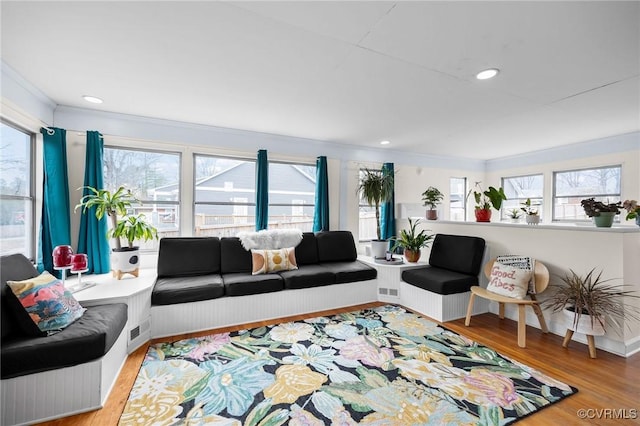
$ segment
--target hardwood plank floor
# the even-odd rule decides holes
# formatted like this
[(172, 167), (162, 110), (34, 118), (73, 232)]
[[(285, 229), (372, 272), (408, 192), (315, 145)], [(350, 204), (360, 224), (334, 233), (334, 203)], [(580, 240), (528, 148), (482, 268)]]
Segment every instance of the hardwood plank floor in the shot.
[[(470, 327), (464, 327), (464, 318), (443, 324), (449, 329), (485, 345), (510, 358), (537, 369), (550, 376), (578, 388), (579, 392), (518, 422), (519, 425), (530, 426), (561, 424), (565, 426), (590, 424), (601, 425), (640, 424), (640, 353), (626, 359), (600, 350), (596, 359), (590, 359), (586, 345), (571, 341), (568, 349), (562, 348), (562, 337), (551, 334), (545, 334), (535, 328), (527, 327), (527, 348), (518, 348), (517, 343), (517, 323), (511, 320), (501, 320), (494, 313), (473, 316)], [(103, 409), (39, 424), (50, 426), (60, 425), (71, 426), (108, 426), (117, 424), (149, 344), (145, 344), (129, 356)], [(352, 311), (385, 304), (376, 302), (357, 306), (216, 329), (215, 332), (225, 332), (288, 321), (294, 321), (312, 317)], [(153, 342), (170, 341), (210, 334), (215, 331), (206, 331), (153, 340)], [(579, 417), (580, 410), (584, 410), (590, 418), (584, 419)]]

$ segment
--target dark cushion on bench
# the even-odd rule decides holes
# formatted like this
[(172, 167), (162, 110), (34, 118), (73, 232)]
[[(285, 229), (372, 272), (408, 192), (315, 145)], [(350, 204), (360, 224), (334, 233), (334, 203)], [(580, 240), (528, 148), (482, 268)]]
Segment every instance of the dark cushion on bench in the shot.
[(1, 378), (4, 379), (81, 364), (101, 358), (109, 351), (123, 330), (127, 321), (127, 304), (108, 304), (89, 307), (82, 317), (60, 332), (50, 336), (42, 337), (20, 337), (3, 342), (0, 362)]
[(220, 240), (216, 237), (191, 237), (187, 238), (162, 238), (160, 242), (157, 267), (157, 273), (158, 277), (192, 276), (199, 275), (215, 274), (220, 272)]
[(208, 275), (177, 277), (166, 277), (157, 279), (152, 292), (151, 301), (151, 305), (166, 305), (199, 301), (224, 297), (225, 291), (222, 278), (220, 274), (209, 274)]
[(429, 260), (429, 265), (433, 267), (441, 268), (469, 275), (478, 275), (480, 270), (484, 253), (485, 243), (484, 239), (477, 237), (442, 234), (437, 234), (433, 242)]
[(336, 262), (355, 261), (357, 258), (357, 252), (352, 234), (348, 231), (331, 231), (329, 232), (319, 232), (315, 234), (318, 248), (318, 260), (320, 263), (327, 262)]
[(14, 305), (19, 303), (12, 294), (8, 294), (11, 290), (6, 283), (7, 280), (20, 281), (38, 276), (39, 275), (33, 264), (23, 254), (15, 254), (0, 257), (0, 322), (1, 334), (0, 347), (4, 340), (14, 334), (24, 335), (25, 334), (19, 324), (20, 321), (31, 321), (26, 312), (22, 309), (24, 316), (20, 317), (12, 315), (13, 310), (18, 308)]
[(221, 246), (221, 270), (222, 274), (246, 272), (251, 273), (252, 269), (252, 259), (251, 252), (244, 249), (239, 238), (235, 237), (224, 237), (220, 240)]
[(352, 262), (335, 262), (327, 264), (320, 264), (335, 274), (335, 283), (345, 283), (370, 280), (375, 279), (377, 275), (376, 269), (357, 260)]
[(295, 248), (295, 253), (297, 264), (300, 265), (318, 264), (318, 251), (316, 238), (313, 232), (306, 232), (301, 235), (303, 235), (302, 241)]
[(319, 265), (302, 265), (297, 270), (285, 271), (278, 274), (284, 279), (284, 287), (288, 289), (299, 289), (330, 285), (335, 283), (335, 273), (323, 266)]
[(444, 269), (427, 266), (426, 267), (403, 271), (402, 276), (403, 281), (410, 284), (429, 291), (443, 295), (455, 294), (469, 291), (471, 286), (478, 285), (478, 277)]
[(225, 294), (228, 296), (239, 296), (264, 293), (280, 291), (284, 289), (284, 282), (281, 276), (277, 274), (268, 274), (252, 275), (249, 273), (231, 273), (223, 275), (223, 280), (225, 288)]

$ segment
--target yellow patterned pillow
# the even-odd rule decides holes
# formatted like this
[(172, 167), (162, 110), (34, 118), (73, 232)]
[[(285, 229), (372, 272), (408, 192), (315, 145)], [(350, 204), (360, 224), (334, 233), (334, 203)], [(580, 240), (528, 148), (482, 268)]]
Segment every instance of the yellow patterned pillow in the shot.
[(251, 250), (252, 256), (252, 273), (253, 275), (298, 269), (295, 254), (295, 249), (292, 247), (273, 250)]

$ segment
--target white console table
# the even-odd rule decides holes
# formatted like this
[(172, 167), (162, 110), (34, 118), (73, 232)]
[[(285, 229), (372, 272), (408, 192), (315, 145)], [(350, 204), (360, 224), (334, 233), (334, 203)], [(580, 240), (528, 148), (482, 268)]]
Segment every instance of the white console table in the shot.
[(360, 255), (357, 259), (377, 270), (377, 280), (378, 286), (377, 290), (378, 300), (391, 303), (401, 303), (401, 296), (400, 292), (402, 272), (409, 269), (413, 269), (423, 267), (429, 265), (425, 260), (414, 263), (407, 262), (405, 258), (394, 254), (394, 258), (398, 259), (403, 259), (403, 263), (396, 264), (382, 260), (376, 262), (373, 257)]
[[(96, 285), (77, 291), (72, 295), (84, 306), (92, 306), (113, 303), (126, 303), (128, 307), (128, 320), (126, 328), (127, 334), (127, 350), (129, 354), (151, 339), (150, 311), (151, 305), (151, 293), (156, 277), (156, 269), (140, 269), (139, 277), (125, 276), (119, 281), (110, 274), (90, 275), (82, 275), (82, 283), (96, 283)], [(68, 278), (65, 283), (66, 288), (74, 286), (78, 280), (78, 276)]]

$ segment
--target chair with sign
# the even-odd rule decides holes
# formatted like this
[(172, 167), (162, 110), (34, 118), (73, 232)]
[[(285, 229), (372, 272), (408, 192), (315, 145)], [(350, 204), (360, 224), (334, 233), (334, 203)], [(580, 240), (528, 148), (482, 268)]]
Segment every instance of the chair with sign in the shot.
[[(494, 292), (478, 286), (471, 287), (471, 294), (468, 305), (465, 326), (469, 326), (473, 310), (474, 298), (478, 296), (493, 301), (498, 302), (499, 308), (499, 318), (504, 320), (505, 304), (515, 304), (518, 308), (518, 346), (523, 348), (526, 347), (526, 306), (531, 306), (539, 321), (541, 330), (545, 333), (548, 333), (548, 328), (538, 301), (536, 295), (540, 294), (547, 288), (549, 281), (549, 272), (546, 266), (542, 263), (536, 260), (534, 270), (535, 294), (526, 290), (526, 295), (523, 299), (511, 297)], [(484, 266), (484, 275), (491, 281), (492, 272), (496, 259), (493, 259)]]

